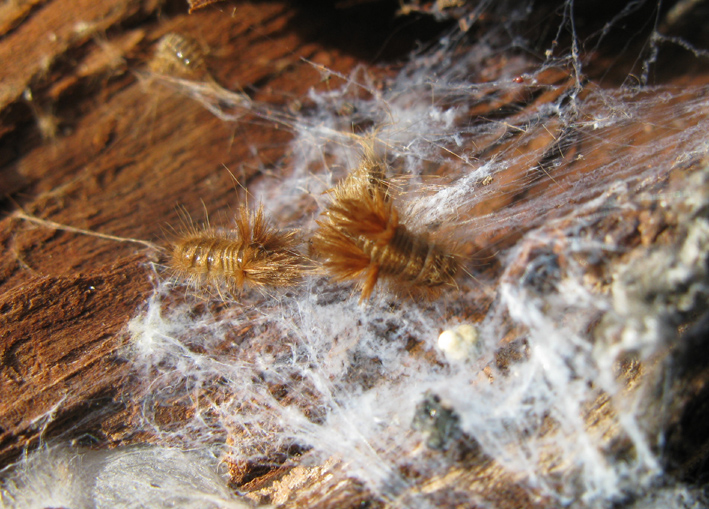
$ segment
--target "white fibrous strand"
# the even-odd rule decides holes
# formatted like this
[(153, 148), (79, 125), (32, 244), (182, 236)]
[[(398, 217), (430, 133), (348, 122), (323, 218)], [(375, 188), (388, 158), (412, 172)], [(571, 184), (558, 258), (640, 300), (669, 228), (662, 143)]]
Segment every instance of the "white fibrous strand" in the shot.
[[(273, 112), (240, 94), (179, 78), (169, 78), (182, 92), (202, 102), (224, 120), (234, 121), (247, 111), (291, 129), (290, 164), (279, 181), (264, 179), (248, 189), (277, 217), (290, 217), (303, 202), (315, 210), (298, 224), (303, 236), (313, 236), (332, 201), (327, 191), (341, 185), (362, 163), (363, 145), (369, 145), (386, 167), (387, 190), (378, 198), (384, 208), (392, 198), (413, 232), (435, 234), (456, 248), (456, 283), (435, 299), (410, 299), (380, 286), (362, 306), (358, 289), (313, 270), (285, 294), (247, 292), (222, 307), (191, 298), (174, 279), (165, 279), (129, 326), (130, 346), (125, 355), (139, 378), (142, 427), (163, 447), (213, 451), (239, 487), (251, 478), (253, 465), (272, 469), (297, 466), (314, 471), (331, 486), (350, 481), (365, 489), (371, 499), (391, 507), (496, 507), (495, 492), (524, 493), (520, 507), (610, 507), (651, 501), (650, 490), (665, 482), (657, 500), (695, 500), (693, 488), (665, 479), (661, 445), (663, 415), (646, 413), (647, 399), (671, 397), (655, 384), (679, 327), (703, 311), (708, 299), (709, 195), (709, 90), (705, 87), (603, 88), (584, 79), (578, 40), (561, 57), (559, 47), (550, 48), (541, 62), (517, 50), (525, 41), (505, 42), (495, 30), (470, 42), (459, 31), (445, 35), (437, 45), (412, 55), (395, 76), (379, 83), (360, 68), (345, 77), (344, 87), (310, 94), (311, 107), (301, 113)], [(566, 2), (560, 32), (574, 30), (573, 2)], [(199, 475), (187, 472), (187, 487), (202, 482)], [(226, 498), (213, 483), (201, 491)], [(180, 418), (167, 422), (162, 416), (167, 408)], [(370, 126), (354, 136), (351, 125)]]

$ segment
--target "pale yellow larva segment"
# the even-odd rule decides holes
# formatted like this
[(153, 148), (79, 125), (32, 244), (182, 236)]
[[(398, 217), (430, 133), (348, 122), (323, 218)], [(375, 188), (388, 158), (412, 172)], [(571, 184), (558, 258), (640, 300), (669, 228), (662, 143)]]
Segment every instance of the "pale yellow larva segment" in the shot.
[(189, 37), (174, 33), (168, 33), (161, 38), (156, 47), (154, 55), (149, 64), (149, 68), (153, 73), (179, 78), (198, 80), (211, 79), (206, 63), (206, 53), (199, 42)]
[(209, 286), (218, 290), (241, 291), (247, 287), (287, 287), (296, 284), (302, 277), (308, 265), (298, 250), (298, 240), (295, 232), (280, 232), (266, 222), (261, 207), (253, 214), (243, 207), (237, 213), (235, 229), (230, 230), (206, 228), (202, 229), (192, 228), (174, 241), (170, 262), (171, 269), (179, 277), (188, 280), (196, 286)]
[(243, 243), (236, 239), (230, 239), (218, 236), (215, 232), (207, 231), (178, 239), (174, 244), (171, 261), (171, 268), (181, 276), (187, 278), (196, 283), (207, 283), (241, 291), (244, 287), (245, 277), (245, 272), (240, 263), (239, 253), (246, 247)]

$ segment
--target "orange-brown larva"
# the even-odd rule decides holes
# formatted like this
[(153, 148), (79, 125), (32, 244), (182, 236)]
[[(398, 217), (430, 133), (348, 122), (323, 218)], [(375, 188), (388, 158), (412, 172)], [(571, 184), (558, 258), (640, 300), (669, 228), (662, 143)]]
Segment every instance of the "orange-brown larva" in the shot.
[(297, 249), (298, 241), (295, 232), (282, 232), (270, 226), (264, 216), (263, 207), (259, 207), (256, 212), (251, 212), (243, 205), (238, 211), (236, 217), (236, 227), (232, 230), (208, 228), (200, 229), (193, 226), (188, 227), (186, 232), (174, 241), (170, 262), (171, 269), (180, 277), (188, 278), (192, 282), (198, 284), (204, 283), (219, 290), (240, 291), (247, 287), (263, 288), (270, 287), (286, 287), (295, 284), (301, 277), (305, 268), (304, 259)]
[(379, 278), (385, 278), (392, 287), (413, 295), (419, 294), (430, 298), (438, 294), (444, 286), (455, 286), (455, 278), (460, 266), (459, 260), (450, 247), (433, 241), (426, 235), (413, 232), (399, 222), (399, 214), (391, 198), (382, 163), (366, 153), (361, 166), (332, 191), (333, 198), (324, 214), (324, 219), (318, 221), (319, 228), (313, 239), (313, 247), (324, 260), (324, 268), (338, 281), (358, 281), (362, 288), (360, 302), (369, 298)]

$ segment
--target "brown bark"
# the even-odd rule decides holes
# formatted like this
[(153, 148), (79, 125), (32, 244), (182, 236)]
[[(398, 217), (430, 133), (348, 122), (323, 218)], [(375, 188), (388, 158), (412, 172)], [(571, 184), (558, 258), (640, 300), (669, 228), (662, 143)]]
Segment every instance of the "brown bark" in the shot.
[[(155, 278), (162, 277), (163, 254), (151, 248), (32, 223), (11, 213), (21, 209), (30, 215), (94, 232), (166, 245), (166, 231), (181, 224), (177, 204), (198, 215), (204, 203), (211, 213), (229, 213), (240, 199), (226, 165), (242, 183), (265, 171), (288, 172), (286, 146), (291, 134), (273, 123), (247, 116), (241, 123), (225, 123), (194, 101), (190, 101), (140, 74), (159, 38), (170, 31), (188, 35), (210, 49), (206, 61), (215, 81), (232, 90), (242, 89), (260, 102), (300, 108), (311, 86), (323, 90), (341, 85), (337, 76), (324, 80), (318, 69), (301, 58), (343, 73), (371, 60), (384, 42), (384, 33), (363, 49), (346, 42), (348, 36), (330, 33), (328, 15), (302, 10), (285, 2), (219, 3), (187, 15), (187, 4), (132, 0), (92, 1), (16, 1), (0, 7), (0, 138), (0, 189), (5, 200), (0, 203), (8, 214), (0, 223), (0, 405), (0, 464), (8, 463), (41, 438), (62, 435), (103, 446), (130, 443), (144, 438), (135, 426), (136, 403), (129, 398), (133, 389), (130, 368), (121, 358), (126, 344), (125, 327), (151, 293)], [(360, 485), (320, 483), (317, 467), (306, 473), (300, 468), (276, 470), (246, 485), (258, 500), (309, 501), (313, 507), (343, 507), (371, 499)], [(465, 451), (457, 481), (428, 480), (430, 491), (456, 488), (484, 492), (497, 507), (543, 506), (545, 502), (515, 483), (478, 451)], [(630, 232), (617, 223), (597, 226), (629, 247), (653, 244), (670, 220), (648, 211), (626, 219)], [(549, 146), (553, 157), (571, 162), (575, 154), (572, 141), (560, 147), (573, 133), (552, 131), (530, 136), (530, 146)], [(520, 233), (504, 231), (504, 238), (476, 238), (480, 254), (511, 245)], [(474, 214), (492, 213), (521, 197), (502, 192)], [(471, 117), (497, 111), (502, 105), (529, 98), (505, 97), (501, 104), (481, 103), (481, 111), (471, 111)], [(512, 167), (494, 183), (504, 190), (525, 168)], [(675, 447), (694, 465), (707, 455), (687, 452), (678, 437)], [(522, 354), (513, 348), (500, 350), (499, 361), (502, 366)], [(387, 50), (399, 54), (412, 41), (402, 35)], [(554, 184), (548, 179), (526, 188), (525, 193), (540, 193)], [(601, 394), (597, 408), (589, 409), (589, 420), (607, 410)], [(479, 139), (488, 157), (503, 148)], [(289, 476), (298, 487), (293, 493), (277, 485)], [(698, 73), (680, 80), (707, 83), (706, 75)], [(649, 129), (643, 136), (661, 136), (660, 130)], [(540, 96), (534, 100), (553, 102), (557, 97)], [(550, 70), (550, 81), (563, 79)]]
[[(204, 200), (210, 212), (230, 210), (239, 199), (227, 166), (246, 182), (262, 165), (271, 166), (283, 156), (281, 148), (290, 135), (262, 122), (236, 126), (225, 124), (196, 103), (154, 83), (145, 83), (134, 72), (144, 68), (155, 41), (169, 30), (189, 35), (214, 49), (209, 63), (217, 80), (236, 87), (259, 83), (258, 97), (268, 97), (268, 90), (277, 90), (281, 97), (300, 97), (310, 86), (322, 86), (320, 72), (300, 62), (301, 56), (347, 72), (358, 60), (326, 49), (295, 32), (291, 24), (308, 33), (322, 28), (323, 20), (311, 18), (282, 3), (241, 4), (235, 16), (219, 10), (206, 10), (188, 16), (185, 6), (122, 1), (110, 3), (49, 2), (40, 6), (6, 4), (8, 22), (18, 19), (0, 45), (4, 65), (2, 71), (3, 146), (0, 179), (7, 212), (20, 207), (33, 216), (96, 232), (165, 244), (169, 228), (181, 225), (178, 206), (199, 215)], [(101, 429), (108, 412), (88, 412), (97, 405), (122, 406), (128, 369), (119, 359), (124, 342), (123, 327), (150, 293), (155, 271), (150, 265), (160, 254), (134, 244), (105, 240), (89, 235), (56, 230), (9, 216), (1, 221), (3, 255), (0, 264), (2, 303), (2, 398), (0, 456), (6, 462), (42, 433), (53, 434), (82, 424), (81, 429), (110, 438), (127, 424), (110, 418), (112, 429)], [(49, 429), (43, 430), (39, 418), (51, 414)], [(46, 121), (57, 126), (39, 132)], [(257, 157), (249, 151), (252, 145), (260, 148)], [(31, 100), (22, 97), (25, 90), (31, 90)], [(122, 29), (126, 22), (140, 28)], [(164, 11), (169, 8), (179, 11), (175, 16)]]

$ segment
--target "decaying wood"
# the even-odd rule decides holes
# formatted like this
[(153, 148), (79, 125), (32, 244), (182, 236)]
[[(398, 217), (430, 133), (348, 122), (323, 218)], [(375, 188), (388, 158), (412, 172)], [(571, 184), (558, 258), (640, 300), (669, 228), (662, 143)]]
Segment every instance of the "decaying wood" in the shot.
[[(0, 10), (0, 188), (4, 217), (0, 223), (0, 434), (0, 464), (5, 464), (42, 439), (62, 435), (89, 445), (122, 445), (146, 439), (136, 425), (130, 367), (121, 359), (126, 345), (125, 327), (150, 294), (163, 262), (161, 251), (137, 244), (121, 243), (22, 220), (12, 212), (22, 208), (27, 214), (89, 231), (142, 240), (164, 247), (167, 227), (181, 222), (176, 205), (198, 214), (205, 203), (211, 212), (233, 212), (241, 199), (225, 166), (243, 183), (268, 170), (280, 177), (287, 170), (285, 148), (291, 134), (270, 123), (247, 118), (238, 124), (224, 123), (194, 101), (189, 101), (141, 75), (158, 39), (169, 32), (185, 34), (209, 47), (207, 64), (216, 82), (267, 103), (305, 102), (308, 89), (338, 87), (337, 76), (325, 81), (317, 66), (304, 63), (301, 58), (342, 73), (371, 61), (377, 46), (356, 50), (317, 35), (327, 32), (331, 19), (283, 2), (230, 3), (192, 2), (193, 14), (180, 2), (114, 0), (107, 2), (51, 0), (6, 2)], [(234, 482), (257, 501), (316, 507), (344, 507), (369, 502), (370, 507), (385, 506), (357, 483), (333, 483), (320, 477), (325, 467), (284, 467), (256, 477), (257, 466), (232, 465)], [(454, 489), (481, 493), (495, 507), (545, 507), (548, 502), (514, 480), (469, 442), (461, 453), (460, 470), (427, 481), (421, 489), (448, 494)], [(692, 418), (692, 405), (704, 416), (706, 369), (688, 363), (685, 376), (702, 382), (686, 390), (680, 417), (666, 424), (681, 475), (693, 476), (707, 457), (707, 435)], [(670, 241), (675, 218), (658, 210), (632, 211), (624, 222), (602, 223), (595, 226), (629, 248)], [(571, 162), (574, 157), (574, 133), (551, 122), (528, 143), (549, 147), (549, 157)], [(496, 113), (506, 104), (556, 100), (559, 95), (527, 97), (526, 92), (493, 103), (481, 101), (471, 116)], [(483, 255), (512, 244), (522, 231), (475, 239)], [(471, 214), (493, 213), (521, 197), (502, 192)], [(587, 423), (614, 418), (603, 393), (588, 411)], [(502, 366), (525, 354), (502, 340), (497, 362)], [(501, 190), (530, 167), (520, 164), (495, 177)], [(476, 141), (488, 158), (504, 148), (490, 138)], [(541, 179), (523, 190), (535, 194), (554, 187), (552, 179)], [(568, 74), (551, 69), (545, 77), (557, 84), (568, 78)], [(698, 342), (706, 319), (686, 333)], [(598, 285), (608, 284), (609, 274), (599, 267)], [(653, 127), (641, 135), (661, 137), (663, 127)], [(630, 385), (641, 372), (629, 369), (624, 376)], [(706, 75), (678, 77), (706, 84)], [(687, 445), (688, 440), (705, 444), (697, 452)], [(600, 153), (598, 164), (614, 155)]]
[[(263, 123), (235, 127), (222, 122), (199, 105), (138, 76), (156, 41), (166, 32), (179, 31), (201, 40), (213, 50), (212, 72), (221, 82), (236, 85), (259, 84), (261, 97), (276, 89), (284, 97), (300, 97), (312, 86), (322, 86), (320, 72), (300, 62), (301, 56), (345, 72), (357, 62), (354, 57), (326, 51), (295, 33), (290, 24), (297, 22), (302, 30), (316, 31), (324, 21), (302, 16), (285, 4), (243, 4), (236, 18), (217, 10), (167, 16), (165, 5), (116, 2), (82, 11), (82, 4), (49, 2), (22, 22), (0, 45), (5, 65), (2, 70), (3, 141), (1, 182), (6, 212), (19, 207), (33, 216), (102, 233), (165, 244), (168, 228), (180, 224), (178, 205), (198, 215), (207, 201), (210, 212), (234, 210), (240, 199), (227, 167), (244, 180), (283, 157), (280, 149), (291, 135)], [(113, 436), (117, 429), (100, 430), (106, 411), (93, 418), (87, 408), (112, 404), (120, 406), (122, 386), (115, 383), (129, 373), (120, 361), (121, 331), (151, 291), (158, 253), (142, 247), (54, 229), (5, 216), (0, 229), (3, 252), (0, 268), (2, 299), (2, 398), (4, 405), (0, 417), (0, 458), (6, 462), (45, 432), (48, 436), (81, 422), (84, 430)], [(55, 137), (44, 140), (36, 124), (51, 110), (59, 126)], [(126, 19), (141, 20), (141, 28), (126, 32), (111, 30)], [(51, 425), (44, 430), (40, 417), (52, 414)], [(85, 19), (78, 35), (76, 19)], [(111, 420), (119, 431), (127, 424)], [(31, 103), (22, 93), (31, 88)], [(50, 63), (64, 61), (56, 71)], [(58, 43), (46, 39), (55, 32)], [(260, 148), (256, 156), (250, 150), (251, 145)]]

